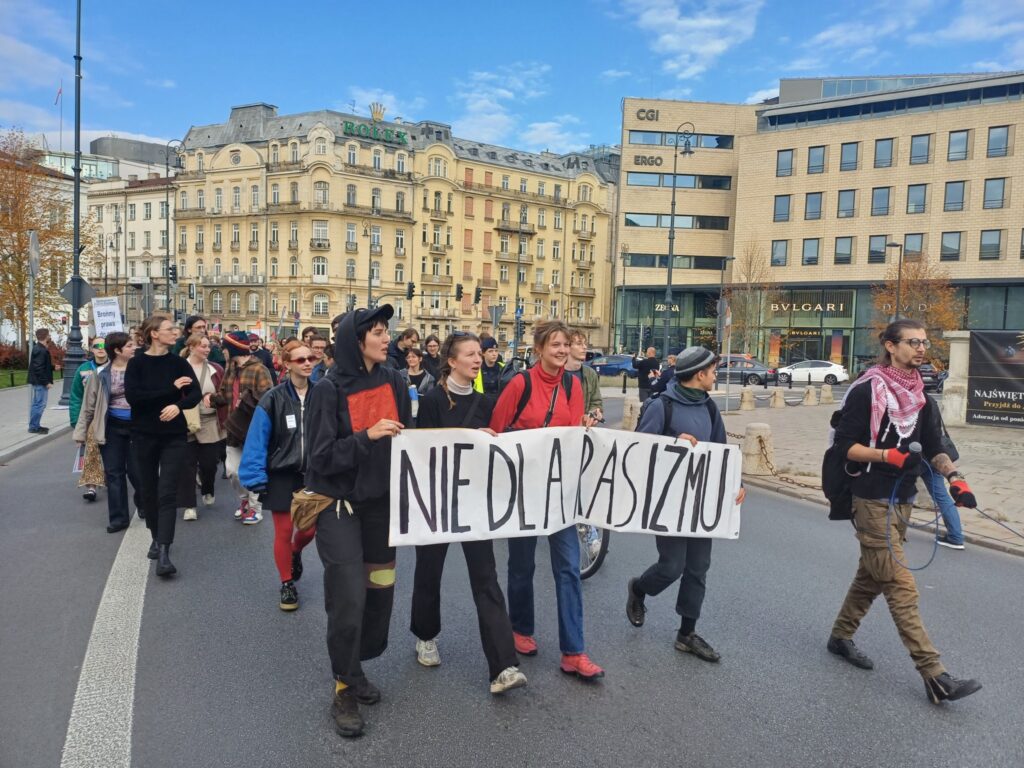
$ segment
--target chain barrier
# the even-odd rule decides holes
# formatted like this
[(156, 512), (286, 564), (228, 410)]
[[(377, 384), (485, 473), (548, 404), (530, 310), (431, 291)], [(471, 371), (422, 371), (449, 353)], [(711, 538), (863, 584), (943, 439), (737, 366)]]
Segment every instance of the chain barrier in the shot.
[[(805, 483), (780, 475), (768, 455), (766, 444), (762, 435), (758, 435), (757, 438), (764, 463), (768, 469), (772, 477), (782, 482), (795, 486), (813, 490), (822, 491), (821, 485), (814, 485)], [(727, 432), (726, 435), (742, 442), (746, 436)]]

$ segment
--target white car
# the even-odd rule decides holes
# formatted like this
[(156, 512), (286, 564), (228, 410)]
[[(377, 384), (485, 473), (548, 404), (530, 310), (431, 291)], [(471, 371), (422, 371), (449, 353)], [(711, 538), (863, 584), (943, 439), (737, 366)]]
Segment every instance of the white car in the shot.
[(806, 384), (810, 375), (810, 383), (826, 383), (831, 385), (848, 381), (850, 377), (845, 366), (822, 360), (809, 360), (778, 368), (778, 379), (780, 384), (788, 383), (790, 379), (797, 384)]

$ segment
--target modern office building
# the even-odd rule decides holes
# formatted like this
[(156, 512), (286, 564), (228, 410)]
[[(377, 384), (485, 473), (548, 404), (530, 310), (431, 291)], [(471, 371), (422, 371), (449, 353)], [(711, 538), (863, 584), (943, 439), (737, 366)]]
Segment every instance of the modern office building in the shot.
[[(623, 155), (620, 196), (620, 259), (616, 272), (616, 342), (635, 349), (643, 326), (655, 324), (654, 340), (660, 348), (666, 274), (672, 163), (678, 162), (674, 289), (671, 347), (714, 340), (719, 283), (744, 282), (743, 268), (758, 264), (757, 275), (766, 285), (752, 352), (771, 362), (830, 357), (854, 367), (877, 353), (871, 287), (882, 282), (897, 259), (930, 259), (947, 271), (965, 305), (964, 327), (980, 329), (1024, 328), (1024, 209), (1013, 197), (1014, 184), (1024, 184), (1024, 154), (1016, 150), (1016, 129), (1024, 120), (1024, 72), (999, 74), (782, 80), (777, 101), (749, 106), (627, 99), (623, 105)], [(694, 124), (693, 154), (673, 157), (678, 125), (686, 120)]]
[[(191, 128), (184, 141), (183, 172), (175, 178), (174, 242), (180, 285), (190, 286), (180, 297), (180, 309), (203, 312), (219, 322), (275, 332), (309, 324), (325, 327), (332, 316), (352, 306), (387, 300), (396, 307), (395, 326), (415, 325), (422, 333), (444, 333), (454, 328), (495, 331), (500, 341), (511, 341), (517, 308), (527, 327), (535, 319), (558, 317), (589, 329), (597, 345), (607, 344), (615, 191), (618, 174), (618, 153), (604, 149), (563, 155), (529, 153), (451, 136), (451, 127), (440, 123), (384, 121), (383, 107), (371, 105), (371, 119), (326, 110), (281, 116), (271, 104), (234, 107), (225, 123)], [(410, 282), (415, 285), (415, 298), (406, 300)], [(492, 308), (502, 312), (495, 326)]]

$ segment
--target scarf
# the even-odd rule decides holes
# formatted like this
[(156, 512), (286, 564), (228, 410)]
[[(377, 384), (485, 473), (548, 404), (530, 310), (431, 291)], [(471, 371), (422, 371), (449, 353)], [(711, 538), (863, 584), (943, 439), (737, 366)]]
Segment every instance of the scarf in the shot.
[(676, 393), (686, 401), (693, 402), (698, 402), (703, 401), (708, 396), (705, 390), (698, 388), (687, 387), (675, 381), (674, 385)]
[[(901, 440), (909, 437), (916, 426), (920, 412), (925, 404), (924, 384), (918, 370), (906, 371), (890, 366), (879, 365), (868, 369), (861, 379), (870, 385), (872, 393), (870, 429), (871, 433), (871, 447), (876, 447), (879, 440), (884, 439), (890, 429), (894, 429)], [(885, 434), (879, 435), (882, 418), (888, 411), (889, 425)]]

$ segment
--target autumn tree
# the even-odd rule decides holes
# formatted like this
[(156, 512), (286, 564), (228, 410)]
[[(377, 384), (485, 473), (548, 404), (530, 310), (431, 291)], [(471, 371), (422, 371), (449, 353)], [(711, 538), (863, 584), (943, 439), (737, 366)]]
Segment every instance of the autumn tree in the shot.
[[(57, 293), (73, 272), (73, 195), (70, 178), (59, 172), (41, 166), (34, 161), (35, 152), (20, 130), (0, 134), (0, 313), (16, 328), (23, 343), (31, 338), (33, 330), (29, 328), (29, 233), (35, 230), (40, 246), (40, 269), (35, 284), (36, 327), (57, 328), (68, 303)], [(93, 231), (87, 227), (82, 232), (81, 245), (89, 247)]]
[(731, 348), (737, 353), (753, 354), (757, 352), (761, 329), (764, 323), (765, 307), (769, 289), (769, 265), (763, 249), (760, 245), (750, 242), (745, 245), (741, 254), (733, 261), (731, 278), (724, 291), (732, 313), (732, 332)]
[[(964, 308), (962, 298), (950, 281), (950, 274), (938, 263), (923, 253), (918, 256), (905, 256), (902, 268), (902, 279), (900, 283), (900, 317), (918, 320), (925, 325), (932, 343), (929, 357), (943, 368), (948, 360), (948, 342), (942, 336), (942, 331), (957, 330), (962, 327)], [(874, 313), (873, 326), (880, 333), (895, 314), (898, 268), (898, 264), (890, 265), (883, 284), (872, 286)]]

